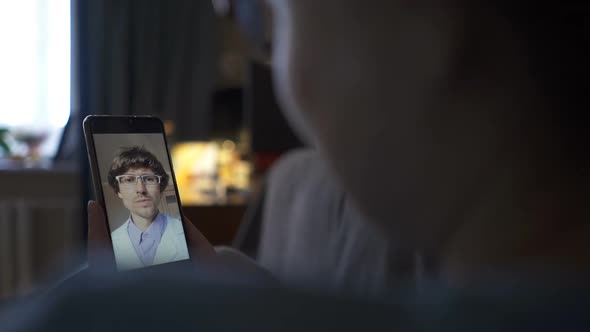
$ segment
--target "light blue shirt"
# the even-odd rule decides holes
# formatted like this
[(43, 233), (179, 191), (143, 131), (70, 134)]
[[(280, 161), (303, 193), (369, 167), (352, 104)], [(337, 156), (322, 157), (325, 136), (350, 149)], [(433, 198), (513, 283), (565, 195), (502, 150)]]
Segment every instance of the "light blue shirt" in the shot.
[(167, 225), (167, 219), (165, 215), (159, 213), (150, 226), (143, 232), (133, 221), (131, 217), (129, 217), (128, 230), (129, 237), (136, 252), (142, 263), (146, 266), (152, 265), (161, 239)]

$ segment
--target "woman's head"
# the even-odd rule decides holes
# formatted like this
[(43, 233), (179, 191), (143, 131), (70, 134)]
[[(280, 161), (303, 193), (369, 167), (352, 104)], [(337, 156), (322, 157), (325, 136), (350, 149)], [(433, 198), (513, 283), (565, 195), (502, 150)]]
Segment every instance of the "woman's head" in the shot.
[[(570, 62), (566, 73), (558, 60), (569, 61), (579, 48), (579, 42), (546, 33), (558, 28), (567, 36), (576, 30), (550, 20), (561, 15), (559, 9), (535, 15), (535, 7), (525, 12), (511, 6), (508, 1), (470, 3), (389, 1), (368, 2), (361, 0), (268, 0), (274, 11), (273, 69), (279, 98), (285, 110), (300, 130), (312, 133), (319, 149), (326, 157), (346, 188), (364, 211), (376, 219), (393, 234), (401, 234), (408, 242), (433, 241), (429, 238), (421, 239), (426, 229), (434, 238), (450, 227), (447, 221), (464, 212), (453, 208), (465, 205), (489, 179), (499, 161), (512, 148), (512, 158), (520, 151), (534, 150), (545, 130), (564, 140), (563, 146), (571, 147), (580, 136), (566, 138), (562, 130), (568, 124), (578, 124), (583, 112), (557, 109), (567, 100), (581, 97), (570, 83), (579, 73), (573, 72)], [(555, 46), (566, 53), (555, 52)]]

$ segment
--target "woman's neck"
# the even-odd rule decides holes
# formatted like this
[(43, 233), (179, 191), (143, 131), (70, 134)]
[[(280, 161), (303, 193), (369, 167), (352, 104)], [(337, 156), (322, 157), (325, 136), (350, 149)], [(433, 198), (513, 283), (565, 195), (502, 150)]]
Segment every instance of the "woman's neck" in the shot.
[[(431, 270), (442, 278), (457, 283), (491, 277), (489, 273), (516, 274), (528, 269), (567, 270), (572, 268), (590, 270), (590, 245), (585, 245), (590, 229), (586, 222), (585, 176), (576, 171), (575, 163), (563, 154), (563, 148), (558, 141), (562, 133), (554, 132), (555, 124), (551, 117), (557, 110), (547, 109), (550, 105), (531, 80), (526, 69), (526, 60), (519, 48), (506, 39), (496, 38), (505, 34), (490, 34), (490, 44), (497, 51), (472, 56), (482, 65), (472, 68), (469, 84), (453, 86), (449, 95), (462, 103), (455, 103), (452, 114), (476, 114), (480, 122), (468, 118), (457, 122), (492, 128), (487, 138), (478, 132), (472, 138), (473, 144), (480, 144), (480, 148), (472, 151), (481, 151), (486, 164), (478, 170), (479, 175), (456, 184), (455, 195), (464, 194), (463, 201), (441, 213), (451, 226), (425, 253), (426, 261), (432, 261)], [(456, 108), (466, 110), (461, 113)]]
[(574, 174), (568, 174), (568, 169), (562, 165), (537, 164), (538, 162), (506, 163), (503, 173), (499, 170), (489, 188), (482, 188), (482, 195), (466, 215), (464, 220), (448, 239), (440, 253), (437, 266), (441, 278), (458, 285), (490, 278), (497, 274), (515, 277), (540, 269), (547, 272), (564, 273), (583, 270), (590, 273), (590, 245), (586, 245), (590, 230), (588, 225), (584, 199), (578, 177)]

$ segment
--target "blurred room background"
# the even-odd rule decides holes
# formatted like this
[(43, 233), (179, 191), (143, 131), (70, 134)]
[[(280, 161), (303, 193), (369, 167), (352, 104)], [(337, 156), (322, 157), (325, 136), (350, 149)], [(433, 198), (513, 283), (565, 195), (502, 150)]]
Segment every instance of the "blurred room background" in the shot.
[(258, 55), (238, 28), (240, 21), (233, 10), (219, 17), (210, 1), (180, 0), (22, 0), (14, 2), (0, 1), (0, 42), (3, 47), (0, 60), (0, 300), (29, 294), (37, 287), (43, 287), (73, 271), (85, 261), (87, 200), (94, 198), (81, 126), (82, 119), (89, 114), (150, 115), (161, 117), (165, 124), (184, 212), (214, 244), (232, 244), (260, 188), (266, 172), (276, 159), (286, 152), (302, 145), (288, 127), (275, 101), (267, 59)]

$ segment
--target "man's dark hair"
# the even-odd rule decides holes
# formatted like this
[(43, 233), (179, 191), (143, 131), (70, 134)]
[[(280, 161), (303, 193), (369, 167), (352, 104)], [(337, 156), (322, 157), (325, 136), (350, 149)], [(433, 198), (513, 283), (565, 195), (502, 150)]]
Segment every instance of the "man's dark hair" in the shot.
[(120, 191), (118, 182), (115, 177), (124, 174), (131, 168), (149, 168), (157, 175), (161, 176), (160, 187), (160, 192), (162, 192), (168, 184), (169, 178), (162, 165), (153, 154), (142, 147), (135, 146), (131, 147), (123, 147), (113, 160), (107, 178), (109, 184), (117, 194)]

